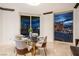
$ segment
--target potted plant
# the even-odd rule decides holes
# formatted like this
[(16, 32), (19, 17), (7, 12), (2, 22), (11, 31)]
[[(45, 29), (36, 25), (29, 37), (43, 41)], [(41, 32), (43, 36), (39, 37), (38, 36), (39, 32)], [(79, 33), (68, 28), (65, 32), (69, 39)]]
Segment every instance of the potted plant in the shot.
[(29, 31), (29, 36), (31, 39), (32, 35), (32, 27), (30, 27), (28, 31)]

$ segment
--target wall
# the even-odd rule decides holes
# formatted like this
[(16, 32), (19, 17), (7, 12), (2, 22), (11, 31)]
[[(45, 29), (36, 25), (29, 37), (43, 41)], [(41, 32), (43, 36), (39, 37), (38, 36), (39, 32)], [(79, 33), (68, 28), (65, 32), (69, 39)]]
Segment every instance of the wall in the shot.
[[(13, 11), (12, 13), (11, 11), (2, 11), (2, 14), (1, 14), (2, 16), (1, 17), (2, 17), (2, 25), (1, 26), (4, 27), (2, 28), (2, 35), (3, 36), (1, 40), (4, 42), (11, 42), (14, 41), (16, 35), (20, 33), (20, 16), (19, 15), (21, 15), (21, 14), (19, 14), (19, 12), (18, 11)], [(53, 14), (48, 14), (48, 15), (41, 15), (41, 17), (40, 17), (40, 31), (41, 33), (40, 34), (41, 36), (48, 36), (48, 42), (50, 42), (53, 41), (53, 30), (52, 29), (53, 29), (53, 25), (52, 25), (53, 24), (53, 18), (52, 17), (53, 17)], [(0, 20), (1, 21), (1, 20)], [(2, 26), (3, 25), (3, 26)]]
[(79, 38), (79, 6), (76, 10), (75, 8), (75, 36), (76, 34), (75, 38)]
[[(0, 40), (0, 43), (2, 40), (3, 42), (10, 42), (10, 41), (14, 41), (16, 35), (20, 33), (20, 18), (19, 15), (23, 14), (26, 15), (26, 13), (25, 12), (27, 11), (25, 10), (24, 12), (22, 11), (15, 10), (16, 11), (10, 12), (10, 11), (0, 11), (0, 35), (1, 37), (0, 37), (1, 40)], [(53, 24), (54, 23), (53, 20), (55, 20), (53, 19), (53, 14), (42, 15), (40, 16), (41, 18), (40, 18), (40, 32), (42, 32), (40, 33), (41, 36), (47, 36), (48, 37), (48, 40), (47, 40), (48, 42), (52, 42), (54, 40), (54, 35), (53, 35), (54, 34), (54, 28), (53, 28)], [(76, 23), (74, 24), (75, 25), (74, 27), (77, 27), (75, 28), (75, 31), (74, 30), (76, 36), (74, 37), (74, 40), (75, 38), (79, 37), (78, 35), (79, 35), (78, 31), (79, 32), (78, 26), (79, 26), (78, 20), (79, 18), (77, 17), (78, 19), (76, 21), (74, 21)], [(4, 7), (7, 7), (8, 6), (6, 3)], [(62, 9), (60, 8), (61, 10), (58, 10), (58, 12), (62, 11)], [(68, 10), (68, 8), (63, 9), (63, 10)], [(14, 6), (11, 6), (9, 4), (10, 8)], [(78, 14), (79, 15), (79, 13), (75, 14), (76, 15)], [(69, 8), (70, 10), (71, 8)], [(22, 12), (22, 13), (19, 13)], [(1, 18), (1, 17), (3, 17)], [(76, 25), (78, 25), (76, 26)], [(3, 32), (1, 33), (1, 32)], [(2, 37), (2, 36), (4, 36)], [(3, 6), (3, 5), (2, 5)], [(7, 5), (7, 6), (6, 5)], [(64, 7), (63, 8), (64, 8)], [(14, 9), (14, 8), (13, 8)], [(17, 8), (16, 8), (17, 9)], [(55, 12), (55, 11), (54, 11)], [(78, 12), (78, 11), (77, 11)], [(28, 15), (28, 14), (27, 14)], [(31, 15), (31, 14), (30, 14)], [(36, 16), (36, 15), (35, 15)], [(76, 18), (76, 17), (75, 17)], [(1, 38), (2, 38), (2, 39)]]
[(2, 36), (2, 42), (7, 42), (14, 41), (16, 35), (20, 33), (20, 22), (19, 15), (17, 11), (12, 11), (14, 12), (10, 11), (2, 11), (2, 26), (3, 24), (2, 28), (3, 26), (2, 30), (2, 34), (3, 38)]
[(74, 46), (75, 44), (75, 39), (79, 39), (79, 5), (77, 9), (74, 9)]
[(41, 36), (47, 36), (47, 42), (53, 42), (54, 37), (53, 32), (54, 34), (53, 30), (54, 32), (53, 25), (53, 14), (48, 14), (46, 15), (41, 15), (41, 21), (40, 25), (41, 27), (40, 28)]
[[(15, 11), (6, 11), (0, 10), (0, 43), (13, 43), (16, 38), (14, 37), (19, 34), (20, 34), (20, 15), (29, 15), (36, 16), (36, 15), (32, 14), (21, 13), (17, 10), (15, 8)], [(37, 17), (38, 16), (39, 16), (38, 14)]]
[[(2, 19), (3, 17), (2, 21), (3, 25), (2, 23), (3, 27), (2, 30), (3, 28), (2, 32), (4, 33), (2, 33), (3, 37), (2, 36), (3, 39), (2, 40), (3, 42), (7, 42), (14, 41), (16, 35), (20, 33), (20, 19), (19, 15), (27, 15), (25, 14), (19, 14), (19, 10), (18, 12), (17, 10), (12, 12), (8, 11), (2, 11)], [(48, 41), (49, 42), (53, 42), (54, 40), (54, 34), (53, 36), (54, 32), (53, 24), (54, 22), (53, 23), (54, 18), (53, 20), (53, 14), (48, 14), (46, 15), (41, 15), (40, 18), (40, 35), (43, 36), (47, 36), (48, 38), (47, 42)], [(36, 15), (35, 14), (35, 16), (36, 16)], [(37, 14), (37, 16), (38, 16), (38, 15)]]
[(2, 11), (0, 9), (0, 41), (2, 41)]

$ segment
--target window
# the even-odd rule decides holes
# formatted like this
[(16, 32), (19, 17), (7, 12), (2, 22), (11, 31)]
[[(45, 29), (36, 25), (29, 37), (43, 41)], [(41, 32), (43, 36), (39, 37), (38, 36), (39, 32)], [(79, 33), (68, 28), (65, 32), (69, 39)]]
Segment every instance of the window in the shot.
[(29, 35), (29, 31), (28, 31), (30, 27), (30, 16), (21, 16), (21, 34), (24, 35), (28, 36)]
[(40, 20), (39, 19), (41, 18), (34, 16), (32, 16), (32, 20), (31, 21), (33, 32), (36, 33), (41, 34), (39, 33), (40, 31)]
[(33, 33), (38, 33), (40, 36), (40, 17), (35, 16), (31, 16), (31, 18), (30, 20), (30, 16), (21, 16), (21, 34), (25, 36), (29, 36), (29, 31), (30, 25), (33, 31)]

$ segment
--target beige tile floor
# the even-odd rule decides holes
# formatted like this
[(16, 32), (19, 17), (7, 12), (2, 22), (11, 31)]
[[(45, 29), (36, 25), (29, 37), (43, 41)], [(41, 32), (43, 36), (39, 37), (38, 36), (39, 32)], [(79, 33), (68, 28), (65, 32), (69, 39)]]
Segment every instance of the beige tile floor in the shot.
[[(55, 41), (53, 42), (47, 43), (47, 55), (50, 56), (72, 56), (72, 51), (71, 53), (70, 46), (73, 44), (69, 43), (57, 41)], [(0, 44), (0, 56), (15, 56), (14, 49), (15, 51), (15, 45), (10, 43), (6, 44)], [(44, 56), (44, 52), (42, 48), (40, 51), (42, 53), (38, 53), (38, 51), (36, 56)], [(29, 56), (31, 56), (31, 54), (26, 55)]]
[(50, 42), (48, 46), (48, 48), (47, 50), (49, 51), (47, 51), (48, 53), (47, 52), (48, 56), (72, 56), (72, 51), (71, 53), (70, 46), (73, 44), (71, 43), (64, 42), (56, 41), (54, 43), (50, 45)]

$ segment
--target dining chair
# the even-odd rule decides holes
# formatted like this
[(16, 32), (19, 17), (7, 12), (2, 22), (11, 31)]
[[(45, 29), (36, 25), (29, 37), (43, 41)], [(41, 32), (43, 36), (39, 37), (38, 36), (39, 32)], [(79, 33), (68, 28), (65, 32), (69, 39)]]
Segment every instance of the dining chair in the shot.
[(38, 37), (38, 33), (32, 33), (33, 38), (34, 37)]
[(33, 42), (37, 42), (38, 40), (37, 36), (38, 38), (38, 33), (32, 33), (32, 37), (31, 38)]
[(16, 46), (16, 55), (20, 54), (18, 55), (24, 55), (25, 57), (26, 54), (31, 52), (32, 46), (27, 45), (25, 41), (23, 40), (15, 40)]
[(44, 48), (45, 56), (47, 56), (47, 36), (45, 36), (44, 43), (43, 41), (42, 48)]
[(41, 40), (37, 42), (36, 46), (40, 52), (40, 49), (43, 49), (45, 56), (47, 55), (47, 50), (46, 52), (47, 48), (46, 45), (47, 47), (47, 36), (45, 36), (45, 37), (41, 39)]

